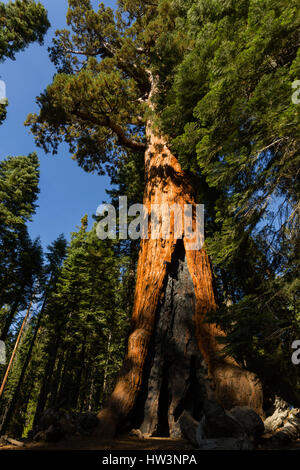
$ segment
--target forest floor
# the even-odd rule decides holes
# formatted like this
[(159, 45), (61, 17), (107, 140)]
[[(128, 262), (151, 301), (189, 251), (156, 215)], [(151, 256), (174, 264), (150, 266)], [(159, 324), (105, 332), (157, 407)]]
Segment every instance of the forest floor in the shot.
[[(138, 450), (148, 451), (157, 450), (171, 450), (175, 451), (182, 450), (192, 450), (193, 448), (187, 441), (168, 438), (150, 438), (142, 439), (132, 436), (125, 435), (109, 441), (98, 440), (100, 439), (96, 437), (89, 437), (75, 436), (66, 440), (61, 441), (57, 443), (25, 443), (23, 447), (19, 447), (12, 445), (0, 446), (0, 450), (14, 450), (47, 451), (51, 450), (56, 451), (99, 450), (127, 450), (131, 451)], [(300, 439), (288, 445), (272, 450), (300, 450)], [(259, 448), (262, 450), (267, 450), (263, 445)]]
[(175, 450), (190, 450), (191, 447), (187, 441), (167, 438), (152, 438), (142, 439), (132, 436), (125, 435), (109, 441), (100, 440), (96, 437), (89, 437), (75, 436), (57, 443), (25, 443), (23, 447), (18, 447), (11, 445), (0, 447), (0, 451), (3, 450), (48, 450), (98, 450)]

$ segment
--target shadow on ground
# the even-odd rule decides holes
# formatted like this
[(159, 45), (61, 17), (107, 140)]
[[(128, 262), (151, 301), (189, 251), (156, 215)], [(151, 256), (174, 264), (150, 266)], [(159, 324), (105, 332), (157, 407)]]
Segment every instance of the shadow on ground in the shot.
[(55, 443), (29, 443), (24, 445), (23, 447), (9, 446), (0, 447), (0, 450), (39, 450), (71, 450), (145, 450), (187, 450), (191, 449), (190, 445), (184, 440), (177, 440), (166, 438), (158, 438), (140, 439), (136, 437), (125, 435), (127, 436), (120, 436), (116, 439), (105, 441), (95, 437), (89, 437), (75, 436), (66, 440)]

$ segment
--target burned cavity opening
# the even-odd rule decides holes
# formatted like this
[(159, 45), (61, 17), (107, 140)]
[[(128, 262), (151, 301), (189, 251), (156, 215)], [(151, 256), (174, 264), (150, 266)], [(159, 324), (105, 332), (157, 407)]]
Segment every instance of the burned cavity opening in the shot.
[(149, 350), (144, 373), (143, 388), (135, 409), (135, 422), (143, 433), (155, 436), (162, 436), (181, 437), (179, 418), (186, 409), (195, 417), (201, 415), (201, 410), (198, 410), (203, 400), (204, 386), (202, 375), (202, 359), (197, 345), (193, 320), (195, 309), (195, 294), (192, 279), (188, 270), (183, 241), (179, 240), (173, 255), (172, 261), (168, 266), (163, 295), (156, 314), (156, 322)]
[(162, 375), (162, 379), (159, 399), (158, 408), (158, 416), (157, 431), (156, 429), (157, 436), (164, 437), (169, 437), (170, 433), (169, 426), (169, 418), (168, 414), (169, 404), (168, 376), (168, 366), (164, 364)]

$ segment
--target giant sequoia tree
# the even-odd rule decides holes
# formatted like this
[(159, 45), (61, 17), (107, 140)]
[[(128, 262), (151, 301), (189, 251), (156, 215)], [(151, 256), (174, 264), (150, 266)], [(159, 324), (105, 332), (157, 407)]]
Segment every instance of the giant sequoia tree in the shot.
[[(137, 152), (145, 161), (145, 179), (144, 204), (150, 213), (152, 204), (184, 205), (197, 203), (197, 195), (189, 173), (185, 172), (170, 149), (168, 136), (160, 131), (156, 111), (157, 102), (171, 78), (166, 78), (166, 68), (172, 69), (172, 64), (192, 45), (179, 30), (171, 45), (162, 52), (160, 40), (166, 32), (175, 30), (176, 24), (176, 9), (171, 9), (172, 1), (160, 1), (156, 4), (131, 0), (119, 0), (117, 14), (101, 5), (98, 12), (94, 11), (89, 0), (69, 0), (68, 21), (69, 29), (58, 32), (50, 55), (58, 70), (53, 82), (38, 99), (40, 110), (39, 115), (31, 115), (28, 120), (38, 145), (49, 151), (56, 153), (60, 142), (66, 141), (80, 166), (89, 171), (103, 171), (112, 164), (119, 163), (123, 151)], [(216, 338), (224, 333), (215, 325), (205, 322), (206, 313), (217, 308), (211, 263), (205, 249), (187, 250), (188, 239), (176, 240), (172, 229), (170, 240), (152, 239), (141, 240), (132, 321), (132, 332), (129, 338), (127, 355), (114, 391), (106, 407), (99, 413), (100, 427), (105, 435), (114, 434), (118, 425), (127, 419), (147, 433), (174, 436), (180, 434), (178, 420), (185, 409), (198, 418), (201, 411), (201, 404), (207, 396), (219, 400), (226, 408), (238, 404), (247, 404), (261, 412), (261, 390), (252, 374), (238, 366), (232, 359), (223, 357), (221, 347)]]
[(179, 32), (189, 39), (192, 46), (161, 72), (161, 80), (169, 85), (159, 95), (160, 122), (164, 133), (172, 137), (172, 149), (185, 169), (195, 172), (201, 170), (209, 189), (215, 196), (213, 201), (215, 216), (211, 222), (206, 238), (208, 251), (212, 256), (218, 277), (218, 286), (222, 285), (224, 304), (213, 316), (227, 331), (228, 352), (261, 376), (266, 388), (296, 403), (297, 399), (297, 369), (290, 367), (291, 344), (299, 335), (299, 218), (300, 124), (299, 105), (292, 98), (294, 83), (300, 76), (300, 16), (297, 0), (242, 0), (238, 1), (186, 0), (177, 2), (176, 29), (161, 38), (161, 49), (166, 50), (177, 39)]

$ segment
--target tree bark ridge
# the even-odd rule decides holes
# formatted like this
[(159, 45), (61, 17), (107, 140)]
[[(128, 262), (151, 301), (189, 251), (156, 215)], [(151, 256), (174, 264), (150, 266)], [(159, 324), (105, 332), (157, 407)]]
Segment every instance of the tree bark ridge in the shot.
[[(106, 407), (99, 414), (99, 433), (108, 437), (114, 435), (118, 426), (132, 411), (142, 387), (144, 366), (148, 355), (149, 345), (155, 328), (157, 309), (162, 297), (169, 265), (172, 261), (177, 242), (174, 236), (174, 225), (171, 219), (171, 229), (170, 238), (166, 240), (151, 238), (151, 223), (148, 228), (148, 239), (141, 240), (132, 321), (132, 333), (129, 338), (127, 355), (115, 388)], [(185, 250), (188, 268), (193, 282), (196, 300), (195, 314), (196, 336), (199, 349), (207, 365), (210, 376), (216, 379), (215, 392), (210, 389), (209, 394), (215, 393), (221, 400), (225, 397), (226, 406), (248, 402), (250, 396), (255, 395), (252, 401), (256, 403), (256, 409), (261, 412), (261, 398), (254, 385), (249, 392), (249, 378), (245, 379), (241, 398), (236, 390), (233, 401), (230, 396), (238, 384), (230, 386), (227, 380), (227, 372), (236, 378), (245, 374), (231, 358), (220, 358), (221, 348), (215, 337), (225, 335), (216, 325), (204, 323), (206, 312), (217, 308), (213, 288), (213, 278), (210, 260), (204, 248), (197, 251)], [(144, 206), (151, 215), (151, 207), (155, 204), (171, 206), (178, 203), (183, 213), (185, 204), (196, 206), (195, 194), (188, 177), (168, 147), (165, 139), (154, 132), (150, 123), (147, 127), (148, 147), (145, 153), (145, 165), (146, 183), (144, 195)], [(189, 241), (184, 237), (183, 242), (186, 249)]]

